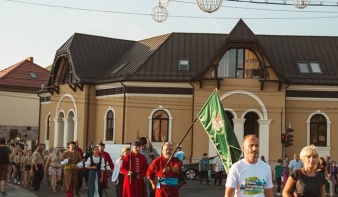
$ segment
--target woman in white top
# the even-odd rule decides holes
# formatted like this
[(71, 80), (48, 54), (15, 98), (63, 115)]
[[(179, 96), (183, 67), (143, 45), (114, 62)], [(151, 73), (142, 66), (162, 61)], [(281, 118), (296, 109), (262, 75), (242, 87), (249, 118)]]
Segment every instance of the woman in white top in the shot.
[(124, 156), (130, 153), (130, 148), (128, 147), (126, 147), (122, 149), (122, 155), (116, 160), (114, 170), (112, 176), (112, 181), (116, 186), (116, 196), (118, 197), (122, 197), (123, 185), (124, 180), (124, 176), (121, 172), (120, 174), (120, 167)]
[(103, 180), (103, 172), (105, 168), (104, 164), (105, 166), (104, 158), (99, 156), (98, 154), (99, 148), (98, 150), (98, 146), (94, 146), (92, 151), (93, 153), (93, 155), (87, 159), (86, 163), (85, 161), (85, 166), (88, 171), (89, 169), (88, 178), (89, 187), (88, 192), (88, 197), (99, 197), (99, 190), (103, 188), (102, 182)]

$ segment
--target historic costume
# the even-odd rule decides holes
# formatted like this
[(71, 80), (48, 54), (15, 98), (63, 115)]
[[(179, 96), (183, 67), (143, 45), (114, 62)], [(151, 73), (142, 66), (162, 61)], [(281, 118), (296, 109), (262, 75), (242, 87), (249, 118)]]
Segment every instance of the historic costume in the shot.
[[(147, 197), (146, 188), (145, 183), (143, 178), (146, 174), (148, 166), (148, 164), (145, 156), (142, 154), (134, 152), (135, 147), (133, 147), (133, 152), (130, 152), (132, 153), (125, 156), (124, 157), (121, 166), (121, 173), (125, 175), (123, 189), (123, 197)], [(137, 146), (138, 152), (139, 150), (139, 146), (140, 146), (139, 142), (134, 142), (133, 146)], [(128, 176), (128, 171), (132, 171), (132, 176)]]
[(112, 176), (112, 181), (116, 186), (116, 197), (122, 197), (123, 188), (124, 180), (124, 176), (121, 172), (121, 166), (123, 159), (124, 156), (130, 153), (130, 148), (128, 147), (126, 147), (122, 149), (122, 155), (117, 159), (115, 163), (115, 167)]
[[(77, 185), (79, 189), (82, 188), (83, 182), (83, 180), (84, 168), (79, 168), (78, 171), (78, 183)], [(74, 141), (76, 142), (76, 146), (74, 150), (79, 152), (82, 160), (84, 160), (84, 156), (83, 151), (82, 149), (78, 147), (78, 141)]]
[[(180, 171), (175, 173), (171, 171), (162, 173), (163, 172), (165, 167), (168, 160), (168, 159), (162, 156), (157, 158), (151, 163), (151, 164), (148, 169), (147, 174), (147, 178), (150, 179), (159, 179), (159, 180), (156, 186), (155, 195), (157, 197), (165, 197), (169, 196), (174, 197), (178, 197), (179, 195), (179, 188), (178, 183), (179, 175)], [(167, 167), (176, 167), (179, 169), (183, 168), (182, 167), (182, 163), (178, 158), (174, 157), (172, 157)]]
[[(106, 152), (102, 150), (103, 151), (99, 151), (98, 155), (104, 158), (105, 171), (104, 169), (103, 176), (103, 183), (104, 181), (103, 185), (105, 189), (108, 189), (108, 182), (106, 166), (109, 166), (112, 172), (114, 169), (114, 165), (112, 160), (109, 154), (109, 153)], [(99, 146), (104, 146), (102, 147), (106, 146), (102, 143), (100, 143)]]
[[(62, 156), (62, 160), (63, 160), (67, 159), (68, 161), (64, 168), (64, 171), (63, 180), (65, 183), (65, 188), (62, 190), (67, 192), (67, 197), (72, 197), (73, 195), (73, 189), (75, 189), (75, 193), (78, 197), (79, 193), (79, 188), (77, 187), (78, 183), (78, 175), (77, 164), (82, 161), (82, 159), (80, 153), (77, 151), (69, 149), (65, 152), (64, 152)], [(74, 144), (76, 143), (72, 144), (70, 145), (76, 145)]]
[[(88, 168), (88, 180), (89, 186), (88, 193), (88, 197), (97, 197), (101, 196), (99, 193), (100, 189), (101, 191), (103, 186), (102, 183), (100, 181), (102, 174), (101, 172), (105, 169), (104, 166), (105, 165), (104, 158), (103, 158), (99, 156), (95, 157), (96, 156), (90, 156), (85, 163), (86, 168)], [(90, 167), (94, 167), (92, 166), (96, 166), (96, 169), (90, 169)]]
[(112, 182), (115, 182), (116, 188), (116, 196), (118, 197), (122, 197), (122, 190), (124, 182), (124, 176), (121, 172), (120, 169), (123, 157), (116, 159), (114, 170), (112, 176)]

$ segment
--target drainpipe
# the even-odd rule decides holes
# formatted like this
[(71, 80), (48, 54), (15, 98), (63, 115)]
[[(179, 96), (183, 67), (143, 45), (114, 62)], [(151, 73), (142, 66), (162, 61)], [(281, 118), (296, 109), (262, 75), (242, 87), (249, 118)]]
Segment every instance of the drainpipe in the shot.
[[(193, 122), (195, 118), (194, 113), (194, 103), (195, 97), (194, 92), (195, 88), (193, 84), (192, 85), (192, 81), (190, 81), (190, 85), (191, 85), (193, 90), (191, 91), (193, 91), (192, 94), (193, 98), (192, 96), (192, 122)], [(193, 142), (194, 136), (194, 127), (190, 128), (192, 129), (191, 134), (191, 148), (189, 149), (191, 149), (190, 153), (191, 151), (190, 156), (190, 163), (192, 163), (193, 151), (193, 144), (194, 140)]]
[(124, 143), (125, 133), (125, 119), (126, 103), (126, 87), (121, 80), (121, 84), (123, 87), (123, 113), (122, 128), (122, 144)]
[(38, 142), (36, 143), (37, 145), (40, 141), (40, 127), (41, 119), (40, 121), (41, 117), (41, 97), (39, 93), (38, 92), (39, 100), (39, 115), (38, 119), (39, 117), (38, 122)]
[(91, 85), (88, 86), (88, 87), (86, 99), (86, 105), (87, 103), (86, 108), (86, 134), (85, 143), (86, 145), (84, 146), (87, 146), (89, 135), (89, 113), (90, 109), (89, 111), (90, 103), (90, 93)]

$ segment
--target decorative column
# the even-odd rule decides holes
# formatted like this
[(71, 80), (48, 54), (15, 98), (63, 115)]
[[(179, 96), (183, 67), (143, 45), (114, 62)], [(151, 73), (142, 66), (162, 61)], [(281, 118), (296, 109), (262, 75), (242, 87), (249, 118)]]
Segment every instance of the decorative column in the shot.
[(236, 136), (240, 146), (241, 146), (244, 136), (244, 127), (245, 119), (235, 119), (234, 117), (233, 121), (234, 125), (234, 132)]
[[(79, 118), (75, 117), (73, 117), (74, 127), (74, 139), (77, 140), (78, 140), (78, 131), (77, 130), (78, 126), (78, 122)], [(85, 135), (84, 132), (83, 135)]]
[(62, 119), (56, 118), (52, 119), (54, 120), (54, 126), (55, 124), (54, 131), (54, 147), (59, 147), (63, 145), (60, 142), (59, 144), (60, 129), (59, 131), (60, 127), (59, 128), (61, 121), (62, 123)]
[(259, 156), (264, 155), (265, 158), (268, 163), (269, 163), (269, 128), (272, 121), (271, 119), (263, 120), (259, 120), (261, 119), (257, 120), (257, 121), (259, 125), (259, 153), (260, 151)]
[(62, 119), (64, 123), (64, 130), (63, 143), (63, 147), (67, 147), (67, 142), (71, 141), (69, 139), (69, 129), (68, 127), (69, 123), (68, 125), (69, 120), (68, 118), (64, 118)]

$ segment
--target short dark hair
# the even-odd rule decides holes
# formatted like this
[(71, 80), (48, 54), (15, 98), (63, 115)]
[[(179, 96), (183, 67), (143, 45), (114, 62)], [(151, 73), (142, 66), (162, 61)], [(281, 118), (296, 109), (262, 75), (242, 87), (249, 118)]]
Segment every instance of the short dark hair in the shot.
[(140, 140), (140, 144), (143, 145), (147, 144), (147, 140), (146, 137), (141, 137)]

